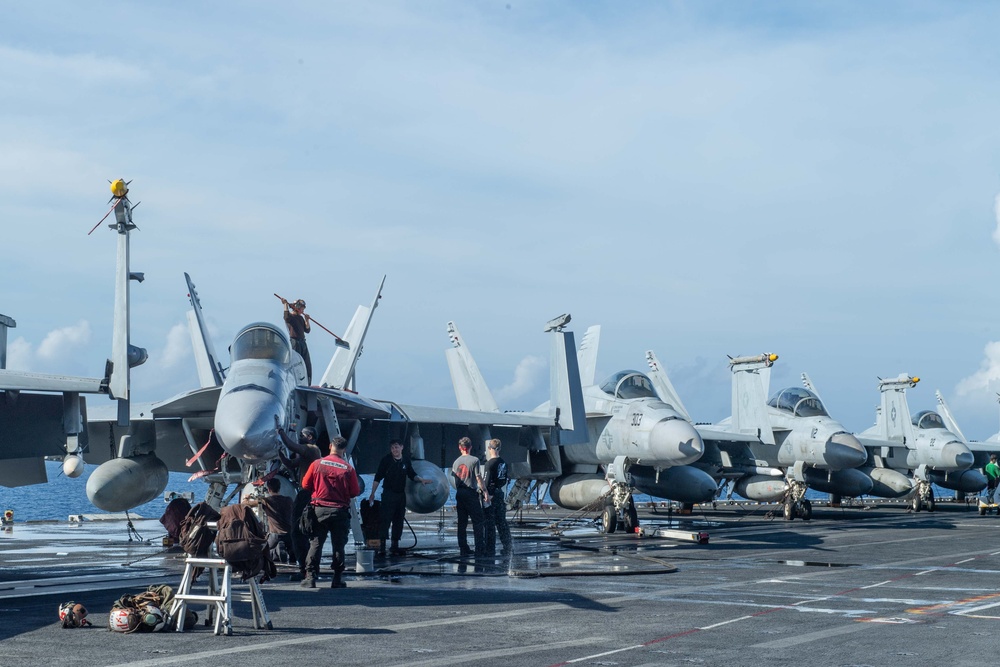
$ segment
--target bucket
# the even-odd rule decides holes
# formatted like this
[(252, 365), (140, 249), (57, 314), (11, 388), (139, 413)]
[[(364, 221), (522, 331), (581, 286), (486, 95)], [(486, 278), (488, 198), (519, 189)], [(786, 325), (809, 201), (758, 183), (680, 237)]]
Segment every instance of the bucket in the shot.
[(375, 551), (371, 549), (361, 549), (356, 551), (356, 572), (361, 573), (369, 573), (374, 571), (374, 557)]

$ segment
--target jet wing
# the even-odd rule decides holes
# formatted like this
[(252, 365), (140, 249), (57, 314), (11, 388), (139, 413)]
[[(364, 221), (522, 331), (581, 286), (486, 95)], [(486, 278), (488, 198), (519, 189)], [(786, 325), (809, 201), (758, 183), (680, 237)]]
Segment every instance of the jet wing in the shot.
[(308, 395), (330, 397), (336, 409), (338, 418), (359, 419), (385, 419), (390, 417), (390, 409), (380, 402), (369, 399), (349, 391), (323, 387), (299, 386), (296, 391)]
[(751, 443), (755, 444), (761, 442), (760, 438), (754, 435), (729, 431), (713, 426), (695, 425), (696, 429), (704, 441), (710, 441), (718, 443), (728, 442), (743, 443)]
[(214, 386), (188, 392), (159, 403), (153, 405), (151, 410), (154, 418), (188, 418), (214, 415), (221, 391), (221, 387)]
[(107, 393), (106, 381), (102, 379), (36, 373), (6, 370), (0, 370), (0, 390), (17, 391), (71, 392), (84, 393)]
[(887, 440), (880, 438), (876, 438), (868, 436), (857, 435), (855, 436), (862, 445), (867, 448), (878, 448), (882, 447), (899, 448), (907, 449), (907, 445), (900, 441), (891, 440)]
[(410, 421), (418, 423), (432, 423), (466, 425), (519, 426), (553, 426), (553, 419), (545, 415), (537, 415), (529, 413), (514, 412), (502, 413), (486, 411), (478, 411), (449, 408), (404, 405), (386, 402), (385, 405), (392, 409), (391, 420), (396, 421)]

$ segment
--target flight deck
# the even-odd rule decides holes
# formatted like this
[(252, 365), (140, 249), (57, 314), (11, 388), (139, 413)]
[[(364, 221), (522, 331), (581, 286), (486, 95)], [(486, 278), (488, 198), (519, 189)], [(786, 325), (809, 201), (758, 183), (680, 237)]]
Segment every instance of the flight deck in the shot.
[[(0, 664), (168, 665), (173, 664), (254, 665), (293, 664), (380, 665), (698, 665), (981, 665), (993, 659), (1000, 611), (1000, 518), (980, 515), (973, 503), (938, 502), (936, 512), (910, 512), (902, 502), (834, 508), (816, 504), (812, 521), (785, 522), (774, 505), (707, 505), (684, 517), (659, 507), (639, 506), (640, 521), (647, 535), (660, 529), (709, 534), (709, 543), (598, 531), (597, 522), (561, 510), (533, 509), (511, 518), (515, 555), (490, 559), (458, 558), (453, 511), (410, 517), (414, 533), (404, 535), (403, 545), (418, 542), (407, 556), (375, 562), (374, 573), (353, 573), (354, 553), (348, 553), (348, 589), (331, 590), (328, 555), (316, 589), (302, 589), (283, 565), (276, 580), (261, 585), (274, 630), (253, 629), (249, 603), (238, 598), (248, 587), (235, 582), (233, 635), (219, 637), (201, 623), (188, 633), (117, 634), (102, 627), (113, 600), (154, 583), (178, 584), (184, 554), (161, 548), (161, 526), (154, 520), (136, 521), (131, 543), (122, 521), (20, 524), (0, 534)], [(57, 605), (68, 600), (85, 603), (96, 627), (66, 630), (57, 623)]]

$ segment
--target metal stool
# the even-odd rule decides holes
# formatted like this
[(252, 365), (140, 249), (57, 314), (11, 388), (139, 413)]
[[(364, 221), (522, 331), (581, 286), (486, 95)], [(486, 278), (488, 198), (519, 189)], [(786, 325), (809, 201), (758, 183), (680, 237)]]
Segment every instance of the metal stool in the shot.
[[(185, 614), (189, 602), (197, 602), (206, 603), (207, 609), (206, 626), (210, 623), (214, 616), (214, 635), (232, 635), (232, 567), (222, 558), (201, 558), (189, 556), (185, 561), (185, 568), (182, 579), (169, 613), (171, 618), (177, 619), (176, 632), (183, 632)], [(254, 629), (273, 629), (257, 579), (253, 578), (248, 581), (249, 587), (249, 602), (251, 603)], [(207, 594), (191, 593), (196, 568), (204, 568), (207, 575)]]

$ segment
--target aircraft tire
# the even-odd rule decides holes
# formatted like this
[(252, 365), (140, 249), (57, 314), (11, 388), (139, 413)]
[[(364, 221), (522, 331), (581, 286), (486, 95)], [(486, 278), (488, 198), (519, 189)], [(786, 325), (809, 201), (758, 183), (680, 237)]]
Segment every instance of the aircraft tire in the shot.
[(602, 516), (602, 524), (605, 534), (614, 534), (617, 528), (617, 514), (615, 508), (609, 505), (604, 508)]
[(922, 501), (919, 496), (915, 496), (911, 502), (911, 507), (912, 511), (916, 512), (920, 512), (922, 508)]
[(629, 533), (634, 533), (639, 526), (639, 522), (636, 509), (633, 501), (630, 499), (629, 504), (625, 512), (623, 527), (624, 532)]
[(785, 501), (783, 508), (783, 515), (785, 520), (790, 521), (794, 520), (795, 514), (795, 507), (793, 502), (790, 499)]
[(986, 508), (984, 507), (980, 507), (979, 510), (979, 515), (981, 516), (985, 516), (987, 512)]
[(801, 502), (799, 515), (803, 520), (807, 521), (811, 520), (812, 512), (811, 502), (807, 499), (803, 499)]
[(932, 493), (925, 501), (925, 507), (927, 511), (931, 512), (935, 512), (935, 499)]

